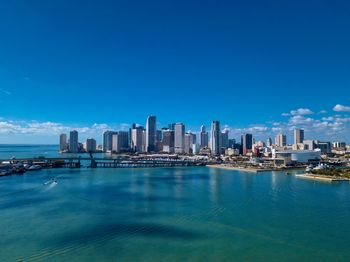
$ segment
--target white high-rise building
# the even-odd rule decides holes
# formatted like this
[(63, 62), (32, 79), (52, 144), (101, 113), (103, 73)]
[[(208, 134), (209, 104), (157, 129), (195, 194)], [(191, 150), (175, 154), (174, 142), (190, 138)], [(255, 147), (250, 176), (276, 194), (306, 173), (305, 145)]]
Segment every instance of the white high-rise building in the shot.
[(67, 135), (65, 134), (61, 134), (60, 136), (59, 151), (62, 152), (66, 151), (68, 148), (67, 139)]
[(183, 123), (176, 123), (175, 126), (175, 138), (174, 136), (175, 142), (174, 140), (175, 148), (175, 153), (181, 154), (184, 153), (185, 139), (185, 127)]
[(143, 152), (143, 128), (141, 127), (137, 127), (133, 129), (132, 130), (132, 148), (135, 152), (139, 153)]
[(211, 128), (210, 147), (212, 155), (219, 155), (220, 153), (220, 122), (218, 121), (213, 121), (211, 127)]
[(74, 130), (72, 131), (70, 131), (69, 147), (69, 151), (72, 153), (78, 153), (78, 131)]

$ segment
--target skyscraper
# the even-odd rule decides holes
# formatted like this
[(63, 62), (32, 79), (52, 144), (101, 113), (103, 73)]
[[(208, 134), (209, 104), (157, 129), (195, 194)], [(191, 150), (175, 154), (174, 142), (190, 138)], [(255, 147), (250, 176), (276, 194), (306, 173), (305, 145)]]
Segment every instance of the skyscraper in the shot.
[(156, 121), (156, 116), (155, 116), (152, 115), (147, 118), (146, 127), (146, 144), (147, 152), (151, 152), (155, 151), (156, 147), (157, 136)]
[(135, 126), (132, 130), (132, 148), (135, 152), (139, 153), (143, 152), (143, 140), (142, 142), (143, 136), (143, 127), (137, 127)]
[(96, 152), (96, 140), (92, 138), (88, 138), (86, 141), (86, 151), (89, 152)]
[(208, 132), (206, 132), (206, 129), (204, 125), (201, 126), (200, 137), (200, 144), (201, 148), (208, 147)]
[(163, 133), (163, 150), (161, 151), (169, 153), (174, 153), (174, 131), (172, 130), (164, 130)]
[(66, 151), (68, 146), (67, 143), (67, 135), (65, 134), (61, 134), (60, 136), (59, 151), (61, 152)]
[(113, 136), (113, 144), (112, 149), (113, 151), (118, 153), (122, 151), (126, 151), (129, 150), (129, 132), (127, 131), (118, 131), (116, 135), (115, 133)]
[(277, 146), (280, 147), (285, 147), (287, 143), (286, 140), (286, 135), (280, 134), (279, 133), (276, 137), (276, 141), (275, 141)]
[(175, 126), (175, 153), (179, 153), (180, 154), (184, 153), (185, 131), (185, 127), (183, 123), (176, 123)]
[(273, 138), (269, 137), (266, 142), (266, 146), (269, 147), (273, 146), (272, 145), (272, 139)]
[(296, 145), (302, 143), (303, 143), (304, 139), (304, 131), (305, 130), (301, 129), (296, 128), (295, 130), (294, 128), (294, 144)]
[(191, 152), (191, 135), (189, 133), (185, 133), (184, 149), (184, 151), (186, 154), (190, 154)]
[(227, 149), (229, 146), (229, 130), (225, 128), (223, 132), (221, 132), (220, 137), (220, 148), (225, 149)]
[(78, 153), (78, 132), (75, 130), (71, 131), (70, 132), (69, 147), (69, 151), (72, 153)]
[(112, 151), (113, 143), (113, 135), (118, 133), (115, 131), (105, 131), (103, 134), (103, 151), (106, 152), (110, 152)]
[(241, 149), (242, 147), (241, 153), (242, 155), (246, 155), (250, 149), (251, 150), (252, 150), (253, 142), (253, 138), (252, 134), (248, 134), (244, 133), (241, 138)]
[(197, 143), (196, 142), (196, 135), (190, 132), (191, 133), (186, 133), (185, 136), (185, 144), (184, 148), (185, 148), (184, 150), (186, 154), (192, 154), (193, 152), (193, 144)]
[(220, 153), (220, 122), (218, 121), (213, 121), (211, 127), (211, 131), (210, 146), (212, 155), (219, 155)]
[(175, 131), (175, 127), (176, 123), (170, 123), (172, 124), (168, 124), (168, 129), (174, 131)]

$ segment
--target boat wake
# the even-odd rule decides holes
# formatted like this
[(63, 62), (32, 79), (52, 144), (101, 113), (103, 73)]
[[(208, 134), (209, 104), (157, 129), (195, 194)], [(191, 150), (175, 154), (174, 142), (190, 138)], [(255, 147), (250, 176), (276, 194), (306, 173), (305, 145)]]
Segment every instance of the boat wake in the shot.
[(46, 186), (46, 190), (44, 191), (52, 189), (53, 187), (57, 186), (58, 183), (56, 179), (51, 179), (51, 180), (44, 182), (43, 185)]

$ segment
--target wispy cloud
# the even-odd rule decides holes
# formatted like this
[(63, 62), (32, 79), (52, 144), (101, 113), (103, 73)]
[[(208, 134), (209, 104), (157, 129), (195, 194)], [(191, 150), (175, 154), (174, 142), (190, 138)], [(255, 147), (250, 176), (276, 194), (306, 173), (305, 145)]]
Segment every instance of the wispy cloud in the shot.
[(7, 90), (3, 89), (0, 88), (0, 93), (7, 95), (11, 95), (11, 92)]

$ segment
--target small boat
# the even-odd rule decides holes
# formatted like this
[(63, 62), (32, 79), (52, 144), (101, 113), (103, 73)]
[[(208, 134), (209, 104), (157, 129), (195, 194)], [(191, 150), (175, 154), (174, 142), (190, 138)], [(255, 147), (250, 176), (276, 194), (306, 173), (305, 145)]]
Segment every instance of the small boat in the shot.
[(43, 183), (43, 185), (47, 185), (56, 184), (58, 183), (57, 180), (52, 178), (52, 179), (48, 181)]
[(313, 170), (313, 166), (312, 165), (308, 165), (310, 166), (307, 166), (305, 171), (308, 173), (312, 171)]
[(34, 165), (30, 166), (27, 170), (29, 171), (33, 171), (42, 169), (43, 168), (39, 165)]

